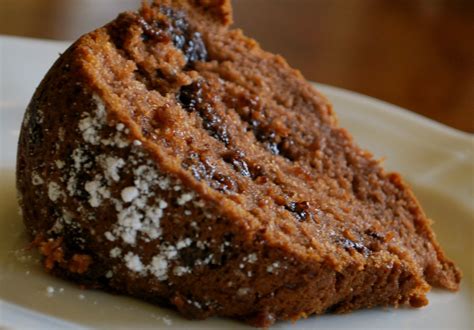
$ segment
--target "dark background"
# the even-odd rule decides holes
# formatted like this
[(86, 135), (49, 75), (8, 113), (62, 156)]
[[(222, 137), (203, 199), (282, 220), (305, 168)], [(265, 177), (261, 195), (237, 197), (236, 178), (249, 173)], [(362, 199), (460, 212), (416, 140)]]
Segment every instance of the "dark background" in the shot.
[[(235, 26), (243, 29), (246, 34), (257, 39), (265, 49), (282, 54), (291, 65), (301, 70), (307, 79), (344, 88), (372, 96), (406, 108), (455, 128), (474, 133), (474, 0), (233, 0), (235, 21)], [(0, 0), (0, 34), (67, 40), (74, 40), (80, 35), (113, 19), (119, 11), (136, 8), (140, 0)]]

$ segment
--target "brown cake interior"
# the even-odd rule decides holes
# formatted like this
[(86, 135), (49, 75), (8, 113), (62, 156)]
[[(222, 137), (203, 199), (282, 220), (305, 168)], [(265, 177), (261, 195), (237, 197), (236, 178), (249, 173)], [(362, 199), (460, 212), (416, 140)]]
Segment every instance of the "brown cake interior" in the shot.
[(192, 174), (195, 179), (208, 185), (216, 199), (228, 199), (250, 214), (255, 228), (265, 227), (268, 234), (278, 236), (281, 244), (291, 244), (293, 249), (310, 257), (315, 254), (342, 263), (344, 259), (365, 258), (372, 252), (386, 249), (408, 263), (419, 265), (429, 284), (457, 289), (457, 273), (434, 241), (426, 219), (414, 197), (397, 174), (386, 174), (369, 153), (358, 148), (344, 129), (334, 127), (336, 120), (330, 105), (324, 97), (313, 91), (298, 72), (290, 68), (281, 57), (262, 52), (255, 42), (244, 37), (239, 30), (228, 30), (208, 16), (185, 12), (186, 5), (182, 12), (168, 7), (144, 7), (141, 12), (142, 17), (133, 13), (122, 14), (117, 21), (97, 33), (84, 58), (84, 65), (112, 109), (120, 109), (116, 116), (130, 117), (137, 123), (136, 127), (170, 166)]
[[(329, 307), (341, 311), (381, 304), (410, 303), (416, 307), (426, 303), (424, 296), (429, 284), (456, 290), (460, 279), (459, 271), (444, 255), (434, 238), (430, 224), (410, 190), (397, 174), (387, 174), (369, 153), (357, 147), (344, 129), (337, 127), (337, 121), (328, 101), (308, 84), (299, 72), (290, 68), (283, 58), (262, 51), (256, 42), (247, 38), (238, 30), (229, 30), (231, 8), (216, 1), (195, 1), (200, 4), (193, 8), (189, 1), (160, 1), (163, 5), (144, 5), (139, 13), (126, 13), (107, 26), (83, 37), (69, 52), (74, 55), (74, 69), (80, 71), (86, 84), (105, 102), (110, 120), (125, 123), (135, 138), (142, 141), (162, 171), (174, 174), (212, 205), (218, 205), (220, 216), (226, 217), (232, 226), (243, 228), (248, 238), (261, 241), (276, 251), (286, 251), (301, 262), (308, 264), (324, 263), (318, 275), (321, 305), (307, 312), (323, 312)], [(331, 290), (323, 292), (325, 281), (331, 281)], [(246, 312), (230, 310), (227, 315), (241, 315)], [(328, 273), (336, 269), (336, 278)], [(349, 302), (342, 297), (353, 295)]]

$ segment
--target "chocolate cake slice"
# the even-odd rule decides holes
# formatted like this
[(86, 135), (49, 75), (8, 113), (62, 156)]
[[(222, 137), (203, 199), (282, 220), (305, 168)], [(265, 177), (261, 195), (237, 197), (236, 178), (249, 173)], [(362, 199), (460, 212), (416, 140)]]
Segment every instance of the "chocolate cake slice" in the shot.
[(185, 317), (204, 318), (215, 315), (238, 318), (258, 326), (267, 326), (279, 319), (295, 319), (329, 311), (343, 312), (376, 306), (396, 306), (406, 304), (416, 307), (428, 304), (425, 296), (431, 285), (457, 291), (461, 273), (444, 254), (417, 200), (398, 174), (386, 173), (369, 152), (359, 149), (345, 129), (339, 128), (330, 103), (280, 57), (263, 51), (255, 41), (244, 36), (240, 30), (229, 29), (232, 19), (228, 0), (158, 0), (134, 12), (125, 12), (107, 25), (80, 38), (56, 62), (35, 92), (24, 118), (18, 150), (17, 181), (20, 203), (28, 231), (44, 257), (44, 266), (50, 272), (93, 288), (101, 288), (175, 306)]

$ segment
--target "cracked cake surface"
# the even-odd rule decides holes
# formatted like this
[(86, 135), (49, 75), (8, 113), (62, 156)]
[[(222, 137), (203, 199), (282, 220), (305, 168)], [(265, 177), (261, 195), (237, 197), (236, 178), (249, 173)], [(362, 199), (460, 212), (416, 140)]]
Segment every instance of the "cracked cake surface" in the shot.
[(58, 59), (38, 87), (26, 111), (21, 130), (17, 164), (17, 183), (19, 199), (28, 233), (43, 256), (46, 270), (90, 287), (130, 295), (177, 308), (185, 317), (201, 319), (216, 315), (237, 318), (257, 326), (268, 326), (279, 319), (295, 319), (325, 312), (344, 312), (377, 306), (427, 305), (426, 294), (432, 286), (458, 290), (461, 274), (454, 264), (445, 256), (415, 196), (397, 173), (386, 173), (377, 159), (356, 145), (347, 131), (339, 127), (330, 103), (281, 57), (266, 52), (239, 30), (229, 28), (232, 18), (229, 0), (157, 0), (133, 12), (122, 13), (112, 22), (80, 38)]

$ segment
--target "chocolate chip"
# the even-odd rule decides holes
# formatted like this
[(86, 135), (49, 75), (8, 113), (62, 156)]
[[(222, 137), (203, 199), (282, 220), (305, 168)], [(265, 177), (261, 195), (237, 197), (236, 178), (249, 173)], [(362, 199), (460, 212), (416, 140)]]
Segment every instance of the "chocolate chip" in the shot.
[(375, 239), (380, 240), (384, 240), (385, 236), (383, 234), (369, 229), (368, 231), (367, 229), (365, 233), (369, 236)]
[(301, 202), (291, 202), (287, 205), (285, 206), (285, 210), (286, 209), (294, 214), (298, 221), (313, 220), (314, 218), (309, 206), (309, 204), (306, 200)]
[(349, 251), (350, 250), (355, 250), (360, 253), (366, 256), (368, 256), (371, 252), (371, 250), (366, 247), (366, 246), (359, 242), (355, 242), (349, 239), (345, 238), (340, 238), (337, 240), (339, 244), (341, 244), (344, 249)]
[(188, 62), (189, 63), (193, 63), (197, 61), (206, 61), (207, 57), (207, 50), (203, 40), (200, 32), (194, 32), (183, 48), (184, 54)]
[(212, 164), (209, 160), (193, 152), (187, 159), (182, 162), (182, 167), (190, 171), (195, 179), (199, 181), (207, 181), (210, 187), (218, 191), (226, 193), (232, 193), (237, 192), (239, 188), (237, 183), (234, 180), (227, 176), (217, 172), (216, 166)]
[(177, 99), (184, 109), (190, 112), (197, 112), (202, 119), (202, 126), (209, 132), (211, 136), (217, 139), (227, 145), (230, 143), (230, 139), (227, 128), (222, 119), (210, 103), (204, 100), (203, 95), (203, 85), (202, 81), (198, 81), (189, 85), (181, 87), (181, 88), (177, 95)]
[(181, 104), (183, 108), (189, 112), (197, 111), (197, 106), (203, 102), (202, 97), (202, 91), (201, 82), (199, 81), (192, 84), (181, 87), (177, 95), (177, 101)]
[(244, 158), (245, 156), (244, 152), (238, 151), (232, 151), (227, 153), (223, 156), (223, 160), (228, 163), (232, 165), (234, 169), (242, 175), (246, 177), (250, 177), (251, 173), (248, 165)]
[(208, 102), (199, 108), (200, 115), (203, 120), (203, 127), (210, 132), (212, 136), (227, 145), (230, 143), (226, 125), (223, 122), (221, 118)]
[(207, 58), (207, 50), (204, 42), (201, 33), (196, 31), (192, 31), (192, 30), (182, 11), (177, 11), (167, 7), (162, 7), (161, 12), (168, 17), (169, 21), (167, 25), (159, 22), (161, 28), (167, 33), (172, 41), (174, 46), (182, 51), (186, 59), (187, 66), (192, 66), (195, 61), (205, 61)]

